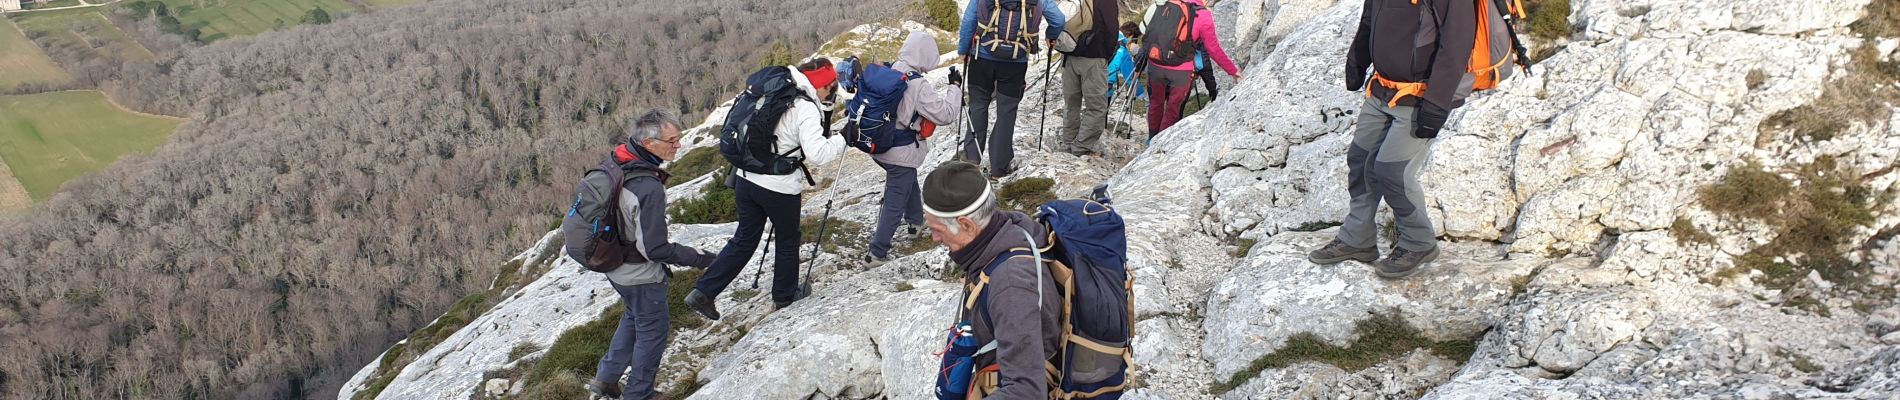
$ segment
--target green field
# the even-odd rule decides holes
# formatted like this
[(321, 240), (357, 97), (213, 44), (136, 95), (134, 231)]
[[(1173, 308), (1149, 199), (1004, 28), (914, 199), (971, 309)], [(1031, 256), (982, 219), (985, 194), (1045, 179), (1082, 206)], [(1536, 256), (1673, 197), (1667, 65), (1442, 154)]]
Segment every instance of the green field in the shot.
[(162, 0), (183, 25), (201, 29), (203, 40), (207, 42), (228, 38), (253, 35), (299, 24), (310, 10), (320, 7), (334, 18), (359, 11), (357, 7), (343, 0)]
[(0, 28), (0, 90), (9, 90), (21, 84), (32, 83), (55, 83), (64, 82), (71, 79), (69, 75), (35, 45), (10, 21), (6, 21)]
[(112, 104), (99, 91), (68, 91), (28, 95), (0, 96), (0, 156), (35, 201), (45, 201), (66, 181), (104, 168), (125, 155), (147, 152), (157, 147), (182, 121), (177, 119), (133, 114)]
[(107, 57), (121, 62), (152, 59), (153, 55), (146, 49), (105, 18), (100, 8), (89, 8), (16, 14), (12, 17), (21, 29), (36, 35), (44, 36), (43, 40), (58, 43), (50, 46), (71, 46), (90, 49), (94, 52), (93, 57)]

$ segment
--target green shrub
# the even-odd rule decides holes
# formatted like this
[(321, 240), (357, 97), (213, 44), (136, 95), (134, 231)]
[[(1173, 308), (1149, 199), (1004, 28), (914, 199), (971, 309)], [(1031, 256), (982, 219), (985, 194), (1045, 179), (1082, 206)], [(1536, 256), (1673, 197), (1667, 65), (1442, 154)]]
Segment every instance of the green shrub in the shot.
[(728, 165), (725, 160), (718, 152), (716, 146), (704, 146), (682, 155), (673, 161), (666, 168), (673, 178), (667, 185), (671, 187), (694, 179)]
[(952, 0), (922, 0), (923, 7), (927, 15), (927, 23), (937, 28), (952, 32), (958, 32), (961, 22), (959, 6)]
[(1305, 332), (1291, 336), (1279, 350), (1256, 359), (1245, 369), (1236, 373), (1226, 380), (1215, 384), (1213, 391), (1218, 394), (1229, 392), (1270, 368), (1283, 368), (1302, 361), (1316, 361), (1329, 364), (1351, 373), (1356, 372), (1404, 355), (1416, 349), (1427, 349), (1435, 354), (1461, 363), (1469, 359), (1475, 351), (1477, 338), (1439, 342), (1427, 339), (1394, 311), (1373, 314), (1371, 318), (1355, 322), (1355, 329), (1358, 339), (1344, 347), (1331, 345), (1313, 333)]
[(1549, 42), (1568, 37), (1572, 30), (1570, 22), (1568, 18), (1572, 11), (1569, 0), (1531, 0), (1526, 2), (1529, 30), (1530, 36), (1540, 41)]
[(714, 181), (705, 186), (700, 197), (694, 199), (675, 202), (669, 210), (669, 222), (675, 224), (716, 224), (737, 221), (736, 195), (734, 191), (722, 183), (726, 178), (728, 173), (723, 171), (715, 176)]
[(1049, 178), (1026, 178), (1006, 183), (997, 194), (999, 198), (998, 206), (1002, 209), (1028, 212), (1033, 213), (1035, 209), (1045, 202), (1056, 199), (1056, 195), (1052, 191), (1055, 181)]

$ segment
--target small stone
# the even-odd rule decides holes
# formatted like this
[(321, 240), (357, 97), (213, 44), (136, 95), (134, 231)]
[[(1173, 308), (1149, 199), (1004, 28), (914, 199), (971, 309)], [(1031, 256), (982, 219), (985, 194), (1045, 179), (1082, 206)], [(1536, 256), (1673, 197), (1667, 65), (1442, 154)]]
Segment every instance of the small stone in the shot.
[(1891, 332), (1880, 338), (1881, 342), (1888, 344), (1895, 345), (1900, 345), (1900, 332)]
[(485, 391), (488, 396), (493, 397), (498, 397), (507, 394), (510, 387), (510, 382), (508, 379), (498, 378), (487, 380), (485, 387)]

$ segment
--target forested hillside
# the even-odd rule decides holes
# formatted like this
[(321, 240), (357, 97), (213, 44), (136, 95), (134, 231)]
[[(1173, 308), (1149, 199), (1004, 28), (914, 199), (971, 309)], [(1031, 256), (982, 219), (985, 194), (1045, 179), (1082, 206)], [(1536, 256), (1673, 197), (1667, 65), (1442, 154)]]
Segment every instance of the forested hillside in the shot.
[(70, 183), (34, 211), (0, 221), (0, 355), (0, 398), (293, 398), (333, 396), (342, 380), (396, 339), (423, 325), (470, 291), (487, 285), (505, 258), (542, 235), (557, 218), (579, 171), (619, 134), (627, 116), (651, 105), (678, 108), (692, 122), (729, 97), (772, 48), (810, 49), (849, 26), (914, 10), (907, 0), (821, 1), (518, 0), (514, 1), (436, 1), (345, 18), (333, 23), (223, 41), (146, 62), (128, 62), (101, 86), (116, 100), (137, 111), (189, 117), (163, 147)]

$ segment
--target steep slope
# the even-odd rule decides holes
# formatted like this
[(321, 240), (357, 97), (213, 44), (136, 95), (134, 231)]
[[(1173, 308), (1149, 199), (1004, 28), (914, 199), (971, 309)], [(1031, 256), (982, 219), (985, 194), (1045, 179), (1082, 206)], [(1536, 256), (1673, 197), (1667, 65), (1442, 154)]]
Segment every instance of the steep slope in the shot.
[[(1865, 1), (1807, 4), (1777, 2), (1577, 1), (1569, 18), (1574, 32), (1534, 69), (1455, 113), (1423, 176), (1446, 256), (1411, 280), (1381, 281), (1364, 264), (1312, 265), (1303, 253), (1329, 240), (1346, 206), (1344, 154), (1362, 95), (1342, 90), (1338, 71), (1361, 1), (1218, 2), (1248, 73), (1243, 82), (1145, 147), (1115, 138), (1108, 160), (1131, 159), (1126, 165), (1037, 151), (1032, 135), (1043, 107), (1026, 101), (1016, 148), (1025, 155), (1020, 177), (1053, 177), (1056, 194), (1073, 196), (1106, 181), (1129, 225), (1130, 265), (1137, 279), (1139, 387), (1130, 398), (1656, 398), (1733, 396), (1749, 398), (1885, 398), (1900, 389), (1900, 315), (1892, 290), (1900, 273), (1900, 209), (1894, 205), (1900, 144), (1889, 98), (1869, 98), (1878, 118), (1838, 120), (1837, 130), (1823, 136), (1799, 127), (1804, 105), (1836, 102), (1840, 83), (1870, 80), (1892, 87), (1898, 77), (1861, 66), (1895, 64), (1897, 40), (1860, 38), (1849, 26), (1871, 14)], [(814, 261), (819, 290), (811, 299), (775, 313), (759, 298), (728, 295), (718, 299), (729, 320), (676, 334), (662, 381), (689, 376), (693, 398), (926, 398), (956, 287), (942, 275), (944, 251), (921, 244), (923, 250), (873, 270), (856, 269), (851, 245), (821, 252)], [(804, 213), (816, 217), (831, 200), (834, 218), (866, 224), (873, 220), (881, 172), (856, 153), (818, 172), (834, 181), (807, 195)], [(950, 157), (940, 146), (928, 166)]]

